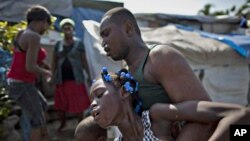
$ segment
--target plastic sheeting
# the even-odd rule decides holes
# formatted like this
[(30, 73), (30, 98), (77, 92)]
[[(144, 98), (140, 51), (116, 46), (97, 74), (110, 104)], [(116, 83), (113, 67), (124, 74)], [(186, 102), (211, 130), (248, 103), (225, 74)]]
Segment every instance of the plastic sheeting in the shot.
[[(249, 84), (249, 67), (248, 69), (249, 60), (244, 58), (237, 53), (228, 45), (213, 39), (203, 37), (198, 33), (180, 29), (173, 25), (163, 27), (159, 28), (147, 29), (142, 29), (142, 35), (144, 40), (149, 44), (153, 43), (168, 44), (173, 47), (180, 51), (185, 56), (193, 70), (202, 70), (204, 74), (202, 81), (204, 86), (213, 100), (214, 101), (233, 103), (242, 105), (246, 105), (247, 103)], [(101, 46), (101, 39), (99, 35), (99, 23), (92, 21), (84, 21), (83, 24), (86, 30), (84, 38), (84, 43), (85, 43), (88, 61), (91, 66), (92, 76), (98, 76), (100, 73), (100, 69), (104, 66), (108, 66), (112, 71), (118, 69), (122, 66), (122, 62), (115, 62), (106, 56), (106, 54)]]
[(23, 20), (25, 20), (25, 13), (30, 6), (35, 5), (42, 5), (48, 9), (53, 15), (57, 15), (65, 17), (69, 17), (71, 15), (72, 7), (72, 0), (1, 0), (0, 5), (0, 20), (2, 20), (12, 22), (19, 22)]
[(221, 65), (246, 64), (249, 63), (250, 60), (244, 58), (234, 51), (229, 45), (225, 44), (213, 39), (209, 38), (205, 38), (202, 36), (197, 32), (192, 32), (187, 30), (183, 30), (178, 27), (178, 28), (174, 25), (170, 25), (159, 28), (145, 28), (141, 29), (142, 31), (142, 36), (145, 41), (149, 43), (165, 44), (169, 44), (172, 48), (173, 47), (177, 49), (184, 54), (184, 55), (188, 60), (191, 65), (197, 68), (203, 68), (208, 66), (208, 65), (212, 66)]
[(250, 58), (250, 36), (242, 35), (229, 35), (215, 34), (207, 32), (205, 32), (197, 30), (190, 28), (186, 28), (188, 27), (178, 25), (177, 27), (180, 29), (184, 29), (185, 30), (199, 33), (201, 36), (217, 40), (224, 43), (228, 45), (241, 55), (244, 57), (249, 58)]
[(72, 14), (71, 18), (75, 21), (76, 25), (76, 28), (75, 33), (76, 37), (81, 38), (79, 39), (83, 39), (84, 34), (84, 30), (86, 29), (83, 28), (82, 21), (85, 20), (92, 20), (97, 22), (101, 22), (100, 21), (104, 13), (105, 12), (97, 10), (86, 8), (73, 8), (72, 10)]
[(5, 51), (0, 47), (0, 82), (2, 82), (6, 80), (6, 72), (8, 71), (8, 67), (10, 66), (12, 60), (12, 56), (9, 52)]
[(243, 105), (247, 105), (248, 103), (248, 98), (249, 80), (250, 76), (249, 75), (249, 70), (248, 65), (232, 65), (228, 66), (221, 66), (213, 67), (205, 69), (205, 74), (202, 82), (213, 101), (220, 102), (225, 102)]

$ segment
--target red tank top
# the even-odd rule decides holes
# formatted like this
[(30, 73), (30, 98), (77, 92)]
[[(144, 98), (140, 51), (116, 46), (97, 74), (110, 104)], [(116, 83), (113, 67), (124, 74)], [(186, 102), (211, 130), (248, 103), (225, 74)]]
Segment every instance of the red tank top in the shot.
[[(36, 75), (33, 73), (27, 71), (25, 67), (26, 61), (26, 52), (16, 51), (16, 49), (15, 48), (13, 59), (12, 66), (11, 64), (10, 71), (8, 73), (7, 77), (10, 78), (14, 79), (19, 80), (30, 83), (34, 83), (36, 78)], [(42, 48), (41, 47), (38, 53), (38, 57), (37, 62), (39, 64), (43, 63), (42, 62), (45, 58), (47, 54), (46, 50)]]

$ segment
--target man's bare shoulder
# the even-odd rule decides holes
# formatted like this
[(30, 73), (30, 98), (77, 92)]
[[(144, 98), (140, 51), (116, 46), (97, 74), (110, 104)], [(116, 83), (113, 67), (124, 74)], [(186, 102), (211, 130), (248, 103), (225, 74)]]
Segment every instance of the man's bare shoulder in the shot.
[(183, 57), (182, 53), (178, 51), (178, 50), (174, 48), (169, 45), (157, 45), (157, 46), (152, 49), (151, 48), (150, 57), (151, 59), (158, 62), (158, 61), (162, 62), (163, 61), (173, 61), (176, 57), (176, 59), (179, 58), (183, 58)]
[(148, 70), (149, 70), (148, 74), (151, 74), (151, 78), (148, 79), (151, 80), (155, 82), (159, 82), (159, 80), (164, 79), (170, 75), (174, 75), (171, 73), (175, 72), (171, 70), (181, 67), (186, 64), (185, 60), (181, 53), (177, 50), (167, 45), (158, 45), (152, 49), (151, 50), (148, 58), (147, 65), (144, 67)]

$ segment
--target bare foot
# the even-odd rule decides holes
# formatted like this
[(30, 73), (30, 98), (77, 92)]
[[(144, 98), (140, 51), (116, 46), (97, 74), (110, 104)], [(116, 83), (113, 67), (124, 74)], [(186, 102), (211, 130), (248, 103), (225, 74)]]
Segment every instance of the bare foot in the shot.
[(61, 132), (66, 126), (66, 122), (62, 122), (64, 123), (61, 123), (57, 130), (57, 132)]

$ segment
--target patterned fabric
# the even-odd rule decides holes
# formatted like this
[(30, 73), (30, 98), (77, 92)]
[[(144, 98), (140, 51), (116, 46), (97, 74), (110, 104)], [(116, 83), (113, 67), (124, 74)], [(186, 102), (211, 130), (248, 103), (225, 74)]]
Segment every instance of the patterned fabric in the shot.
[[(149, 111), (143, 111), (142, 116), (142, 121), (144, 130), (144, 134), (143, 141), (161, 141), (161, 140), (154, 136), (154, 135), (151, 129), (149, 128), (151, 128), (151, 124), (149, 116)], [(122, 141), (122, 135), (114, 139), (114, 141)]]
[(149, 116), (149, 111), (144, 111), (142, 114), (142, 121), (144, 129), (144, 136), (143, 141), (161, 141), (161, 140), (154, 136), (152, 130), (149, 128), (151, 128), (151, 124)]

